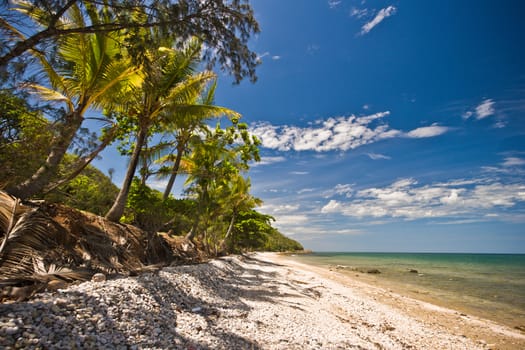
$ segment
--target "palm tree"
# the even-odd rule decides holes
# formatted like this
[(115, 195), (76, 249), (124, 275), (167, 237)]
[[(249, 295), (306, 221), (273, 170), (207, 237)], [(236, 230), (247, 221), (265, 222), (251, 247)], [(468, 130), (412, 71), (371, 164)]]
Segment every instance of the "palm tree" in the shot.
[(144, 66), (143, 73), (144, 79), (141, 87), (126, 97), (127, 101), (122, 112), (128, 115), (130, 122), (136, 127), (135, 142), (126, 174), (121, 189), (113, 206), (106, 215), (106, 219), (117, 222), (123, 214), (130, 188), (140, 157), (141, 152), (152, 130), (166, 128), (167, 125), (174, 125), (180, 120), (189, 116), (202, 115), (216, 116), (228, 113), (234, 113), (224, 108), (198, 103), (198, 99), (208, 84), (216, 79), (215, 73), (208, 71), (194, 73), (195, 68), (200, 59), (201, 44), (198, 40), (194, 39), (187, 42), (184, 48), (178, 50), (162, 47), (155, 51), (148, 52)]
[(167, 172), (161, 168), (160, 178), (170, 176), (163, 195), (163, 199), (166, 200), (171, 192), (177, 176), (179, 172), (183, 156), (186, 151), (191, 138), (197, 136), (196, 134), (205, 132), (208, 128), (206, 121), (215, 116), (224, 115), (233, 119), (241, 117), (239, 114), (231, 110), (213, 105), (215, 90), (217, 85), (215, 80), (202, 101), (196, 104), (196, 108), (192, 110), (188, 109), (184, 112), (180, 109), (176, 108), (172, 115), (176, 117), (169, 121), (166, 127), (174, 135), (176, 156), (169, 155), (164, 158), (164, 162), (173, 162), (172, 166)]
[(249, 193), (251, 185), (250, 178), (245, 178), (240, 174), (236, 174), (227, 185), (226, 190), (226, 195), (221, 196), (222, 206), (229, 212), (230, 218), (230, 223), (222, 241), (218, 244), (220, 251), (226, 251), (227, 249), (226, 245), (228, 241), (233, 235), (233, 227), (239, 213), (251, 210), (262, 204), (262, 200), (253, 196)]
[[(189, 166), (189, 175), (186, 182), (189, 186), (187, 192), (194, 197), (197, 204), (197, 209), (194, 214), (194, 222), (186, 238), (192, 241), (198, 234), (202, 233), (204, 237), (203, 241), (208, 245), (208, 229), (210, 220), (216, 221), (220, 217), (226, 216), (228, 211), (233, 208), (237, 211), (241, 209), (241, 204), (244, 200), (248, 201), (248, 192), (249, 184), (241, 180), (241, 173), (249, 169), (248, 162), (252, 160), (259, 160), (258, 149), (259, 142), (257, 138), (251, 137), (246, 129), (246, 125), (241, 123), (234, 123), (234, 125), (222, 130), (218, 124), (214, 131), (209, 130), (206, 139), (194, 143)], [(216, 238), (222, 235), (215, 232), (213, 234)], [(217, 239), (213, 243), (217, 249)], [(202, 228), (204, 232), (198, 232)]]
[[(28, 179), (9, 190), (13, 194), (24, 199), (39, 193), (48, 183), (84, 121), (84, 113), (91, 108), (111, 108), (115, 101), (115, 97), (121, 94), (123, 89), (130, 80), (136, 79), (135, 68), (129, 65), (129, 61), (122, 55), (122, 48), (119, 44), (117, 34), (97, 33), (93, 34), (77, 34), (68, 36), (59, 42), (57, 54), (55, 58), (59, 63), (58, 67), (54, 65), (40, 52), (33, 52), (40, 62), (49, 82), (49, 86), (34, 84), (26, 85), (42, 99), (60, 103), (65, 106), (65, 112), (60, 121), (56, 123), (56, 132), (52, 139), (50, 150), (45, 161), (35, 173)], [(73, 4), (60, 20), (62, 27), (73, 25), (85, 25), (85, 19), (77, 4)], [(92, 16), (88, 19), (93, 23), (110, 22), (111, 18), (95, 10), (87, 12)], [(41, 19), (38, 12), (33, 12), (33, 19), (36, 23)]]

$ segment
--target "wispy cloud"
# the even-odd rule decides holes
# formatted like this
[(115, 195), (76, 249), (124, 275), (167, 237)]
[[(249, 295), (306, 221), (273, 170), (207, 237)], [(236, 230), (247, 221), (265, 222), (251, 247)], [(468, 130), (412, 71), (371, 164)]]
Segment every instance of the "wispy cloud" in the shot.
[(334, 188), (327, 190), (323, 192), (323, 197), (326, 198), (331, 198), (337, 195), (340, 196), (344, 196), (348, 198), (352, 197), (353, 191), (354, 193), (353, 186), (349, 184), (337, 184)]
[(465, 119), (469, 119), (474, 113), (471, 111), (466, 111), (466, 112), (462, 114), (462, 118)]
[(508, 167), (521, 166), (525, 165), (525, 159), (516, 157), (507, 157), (502, 164), (504, 167)]
[(266, 122), (259, 123), (252, 125), (250, 131), (260, 139), (263, 147), (283, 151), (293, 150), (298, 151), (314, 151), (318, 152), (337, 151), (346, 151), (381, 140), (397, 137), (420, 138), (437, 136), (447, 132), (449, 128), (435, 125), (419, 128), (406, 132), (389, 128), (388, 124), (381, 122), (383, 118), (389, 115), (389, 111), (358, 117), (354, 115), (346, 117), (335, 117), (324, 120), (319, 120), (307, 127), (289, 126), (276, 126)]
[(308, 175), (309, 173), (310, 172), (302, 171), (294, 171), (290, 172), (290, 174), (295, 175)]
[(257, 60), (260, 61), (264, 58), (269, 56), (272, 60), (280, 60), (281, 58), (281, 56), (277, 55), (271, 55), (270, 52), (265, 52), (261, 54), (260, 53), (257, 57)]
[(368, 33), (386, 18), (391, 16), (395, 14), (397, 9), (393, 6), (392, 5), (387, 7), (380, 10), (373, 19), (362, 26), (361, 30), (360, 35), (364, 35)]
[(373, 153), (368, 153), (366, 154), (370, 159), (375, 160), (379, 160), (383, 159), (388, 160), (392, 157), (381, 154)]
[(486, 99), (480, 104), (475, 108), (476, 114), (476, 119), (483, 119), (494, 114), (495, 112), (494, 105), (494, 101), (491, 99)]
[(418, 128), (406, 133), (406, 137), (413, 138), (425, 138), (438, 136), (443, 134), (450, 130), (449, 129), (449, 128), (443, 126), (433, 125), (431, 126)]
[(273, 215), (283, 213), (288, 214), (297, 212), (297, 210), (301, 207), (297, 204), (292, 205), (288, 204), (283, 204), (267, 203), (265, 202), (260, 208), (260, 210), (271, 215)]
[(265, 157), (261, 157), (261, 160), (258, 162), (254, 162), (249, 166), (254, 167), (259, 166), (272, 164), (275, 163), (282, 162), (286, 161), (286, 158), (282, 156), (269, 156)]
[(339, 0), (328, 0), (328, 4), (331, 9), (338, 7), (341, 3), (343, 1)]
[(368, 15), (369, 11), (367, 8), (360, 9), (353, 7), (350, 12), (350, 16), (355, 17), (359, 19), (364, 17)]
[(493, 128), (504, 128), (508, 125), (507, 114), (519, 111), (519, 100), (505, 100), (497, 102), (497, 110), (496, 107), (496, 101), (488, 97), (476, 106), (463, 111), (461, 115), (464, 120), (467, 120), (474, 117), (477, 120), (482, 120), (493, 116)]
[(484, 119), (495, 114), (495, 110), (494, 105), (495, 103), (493, 99), (485, 99), (478, 105), (473, 109), (475, 110), (469, 110), (463, 113), (462, 116), (463, 119), (469, 119), (469, 118), (474, 116), (478, 120)]
[(332, 199), (322, 208), (322, 212), (326, 214), (338, 213), (347, 216), (359, 218), (371, 217), (378, 218), (401, 218), (411, 220), (426, 218), (465, 218), (475, 220), (484, 220), (490, 215), (495, 218), (498, 211), (513, 207), (525, 201), (525, 183), (512, 183), (504, 184), (495, 179), (489, 180), (485, 179), (468, 183), (459, 181), (422, 185), (410, 178), (400, 180), (386, 187), (373, 187), (360, 190), (349, 200), (345, 201)]

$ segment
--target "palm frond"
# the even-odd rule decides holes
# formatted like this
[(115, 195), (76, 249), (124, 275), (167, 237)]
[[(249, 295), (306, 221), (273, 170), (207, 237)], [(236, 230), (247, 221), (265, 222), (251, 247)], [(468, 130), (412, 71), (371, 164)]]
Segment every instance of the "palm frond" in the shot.
[(193, 75), (178, 83), (174, 88), (170, 90), (170, 95), (165, 99), (171, 104), (176, 104), (174, 105), (189, 103), (195, 103), (202, 93), (206, 84), (214, 80), (216, 76), (213, 72), (205, 71), (200, 73)]
[(35, 84), (26, 84), (25, 86), (31, 89), (31, 91), (45, 101), (63, 102), (67, 104), (69, 108), (73, 108), (72, 102), (69, 98), (58, 91), (41, 85)]
[(31, 19), (35, 22), (39, 24), (46, 24), (49, 18), (49, 13), (48, 13), (37, 6), (33, 3), (29, 1), (21, 0), (13, 0), (14, 5), (13, 9), (18, 12), (26, 16)]
[(70, 282), (77, 280), (83, 281), (88, 280), (91, 276), (91, 272), (86, 270), (82, 270), (72, 271), (70, 268), (57, 266), (56, 264), (52, 263), (46, 265), (43, 258), (36, 256), (38, 257), (33, 257), (33, 273), (31, 277), (42, 282), (48, 283), (53, 280), (56, 280)]
[[(199, 128), (198, 124), (208, 119), (225, 116), (231, 119), (237, 119), (241, 118), (241, 114), (225, 107), (209, 105), (193, 104), (179, 104), (173, 106), (165, 111), (166, 116), (165, 120), (169, 123), (174, 123), (175, 125), (186, 124), (190, 124), (194, 130)], [(186, 122), (181, 123), (182, 121)]]
[(26, 38), (22, 33), (8, 22), (2, 18), (0, 18), (0, 27), (5, 34), (10, 38), (15, 38), (23, 40), (27, 39)]
[(3, 191), (0, 191), (0, 232), (4, 235), (13, 227), (18, 217), (29, 210), (29, 208), (23, 205), (21, 205), (19, 199), (12, 196)]

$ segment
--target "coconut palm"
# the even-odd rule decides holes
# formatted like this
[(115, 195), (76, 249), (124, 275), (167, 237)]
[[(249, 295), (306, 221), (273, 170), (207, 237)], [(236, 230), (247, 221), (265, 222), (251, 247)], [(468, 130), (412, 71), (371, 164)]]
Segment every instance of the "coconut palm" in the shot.
[(262, 204), (262, 200), (251, 195), (250, 192), (251, 183), (249, 178), (245, 178), (240, 174), (233, 176), (231, 180), (227, 185), (225, 195), (220, 196), (221, 204), (230, 217), (228, 228), (222, 240), (218, 245), (221, 251), (227, 251), (227, 244), (228, 240), (232, 240), (233, 231), (234, 224), (240, 212), (251, 210)]
[(237, 113), (231, 110), (213, 105), (215, 90), (217, 85), (215, 80), (206, 94), (204, 98), (198, 97), (203, 100), (198, 102), (193, 110), (188, 109), (184, 111), (177, 109), (167, 112), (175, 118), (167, 119), (166, 127), (174, 137), (176, 154), (174, 158), (172, 153), (164, 157), (160, 162), (167, 163), (172, 163), (171, 168), (163, 167), (159, 174), (159, 178), (169, 177), (165, 190), (163, 194), (163, 199), (166, 200), (171, 192), (180, 168), (183, 157), (188, 147), (191, 137), (198, 137), (198, 133), (205, 133), (208, 127), (206, 123), (211, 118), (217, 115), (224, 115), (234, 119), (240, 117)]
[[(212, 226), (218, 223), (218, 219), (231, 212), (232, 205), (240, 210), (240, 203), (243, 199), (247, 200), (246, 191), (241, 191), (241, 187), (249, 187), (248, 183), (241, 183), (242, 173), (248, 169), (248, 161), (259, 159), (258, 148), (259, 141), (255, 138), (250, 136), (246, 129), (246, 125), (241, 123), (234, 123), (234, 125), (222, 130), (218, 124), (214, 131), (209, 130), (206, 138), (194, 144), (188, 165), (189, 169), (189, 175), (186, 182), (189, 186), (187, 192), (194, 197), (197, 204), (192, 228), (185, 238), (192, 240), (199, 234), (203, 235), (203, 241), (209, 246), (209, 242), (218, 248), (218, 237), (224, 237), (224, 229), (217, 225), (215, 232), (211, 231)], [(237, 182), (238, 189), (234, 190)], [(212, 235), (214, 239), (207, 239)], [(235, 198), (238, 194), (239, 198)]]
[[(123, 91), (133, 79), (137, 79), (136, 70), (123, 55), (122, 49), (117, 37), (118, 33), (96, 33), (92, 34), (76, 34), (65, 37), (58, 44), (57, 56), (52, 59), (59, 64), (52, 64), (42, 52), (32, 52), (40, 61), (42, 69), (49, 81), (49, 85), (27, 84), (29, 88), (43, 100), (56, 102), (64, 105), (64, 113), (62, 117), (56, 124), (56, 132), (52, 139), (50, 150), (45, 161), (35, 173), (28, 179), (9, 191), (22, 199), (30, 197), (41, 191), (48, 183), (84, 121), (84, 115), (88, 109), (111, 108), (115, 101), (115, 97), (121, 95)], [(66, 28), (71, 25), (86, 25), (84, 16), (78, 5), (73, 4), (65, 14), (59, 20), (62, 26)], [(89, 21), (93, 23), (110, 22), (112, 18), (106, 13), (101, 14), (95, 9), (88, 11), (90, 16)], [(42, 20), (40, 12), (27, 12), (32, 15), (31, 19), (37, 23)]]
[(148, 137), (155, 131), (165, 130), (168, 125), (175, 125), (181, 120), (199, 115), (217, 116), (227, 114), (239, 115), (225, 108), (199, 103), (199, 99), (208, 84), (214, 81), (216, 77), (214, 73), (210, 71), (195, 73), (196, 66), (200, 61), (201, 44), (198, 40), (194, 39), (187, 42), (183, 48), (178, 50), (165, 47), (147, 53), (142, 72), (144, 79), (141, 87), (126, 97), (127, 102), (122, 105), (122, 110), (119, 111), (135, 129), (135, 141), (127, 171), (121, 189), (114, 204), (105, 217), (112, 221), (118, 221), (123, 214), (132, 181), (140, 159), (140, 155)]

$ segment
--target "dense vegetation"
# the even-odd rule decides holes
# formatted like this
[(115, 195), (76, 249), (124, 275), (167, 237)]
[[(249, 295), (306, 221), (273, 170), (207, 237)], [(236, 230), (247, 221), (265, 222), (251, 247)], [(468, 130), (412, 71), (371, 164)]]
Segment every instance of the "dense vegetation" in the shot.
[[(237, 82), (247, 77), (255, 81), (256, 56), (247, 46), (248, 38), (259, 30), (250, 5), (243, 0), (168, 0), (144, 1), (39, 0), (30, 2), (18, 1), (1, 3), (0, 35), (4, 44), (0, 49), (0, 168), (0, 188), (22, 199), (43, 198), (104, 216), (111, 221), (129, 223), (150, 232), (165, 231), (172, 235), (183, 235), (199, 245), (211, 255), (257, 249), (282, 251), (302, 249), (300, 244), (285, 237), (270, 225), (274, 218), (255, 211), (261, 201), (250, 194), (251, 183), (247, 175), (250, 163), (259, 160), (259, 140), (249, 133), (238, 112), (213, 104), (217, 77), (211, 68), (219, 68), (231, 74)], [(129, 159), (126, 175), (120, 188), (116, 187), (108, 177), (89, 164), (110, 144), (118, 145), (121, 155)], [(151, 177), (169, 179), (164, 192), (151, 189), (147, 184)], [(175, 199), (171, 193), (175, 180), (180, 180), (184, 180), (185, 197)], [(85, 127), (88, 116), (95, 116), (100, 129), (93, 132)]]

